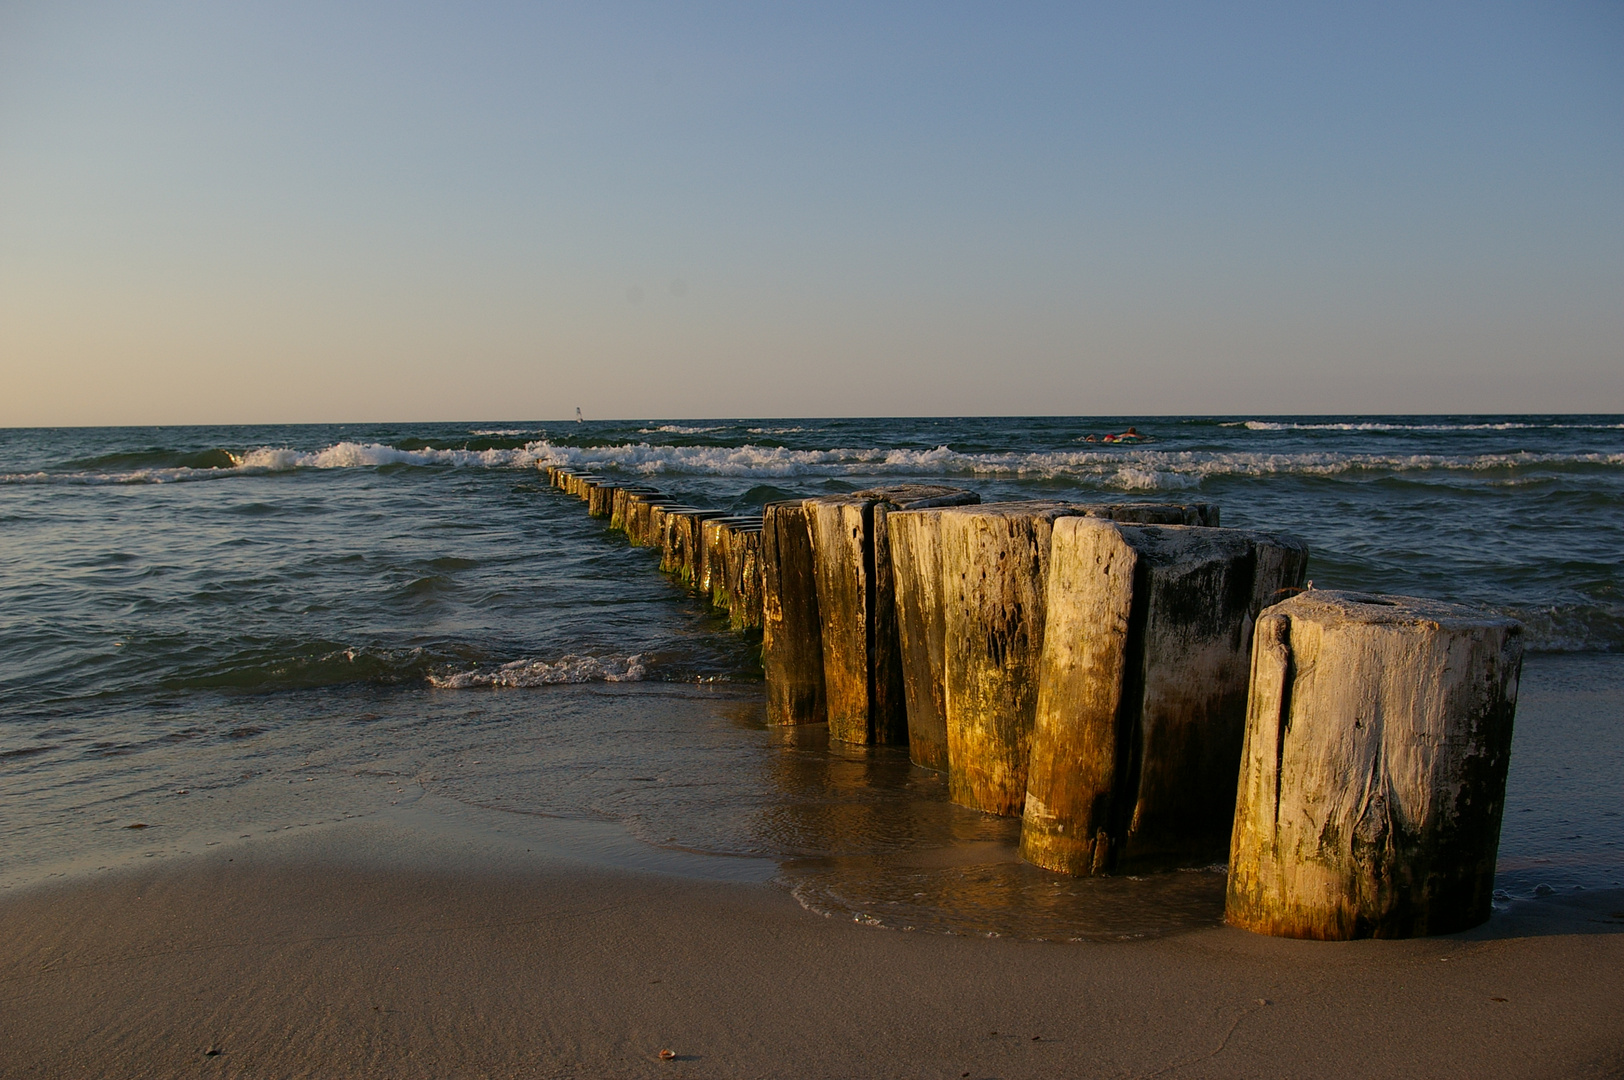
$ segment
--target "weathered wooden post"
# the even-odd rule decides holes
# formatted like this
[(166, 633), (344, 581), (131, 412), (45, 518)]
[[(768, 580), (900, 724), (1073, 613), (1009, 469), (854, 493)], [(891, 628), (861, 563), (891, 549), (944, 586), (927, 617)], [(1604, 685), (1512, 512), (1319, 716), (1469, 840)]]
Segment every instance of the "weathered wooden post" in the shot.
[(683, 511), (689, 511), (701, 509), (688, 504), (666, 500), (657, 500), (649, 504), (649, 513), (646, 539), (648, 546), (661, 550), (660, 569), (668, 570), (666, 550), (669, 528), (668, 519), (671, 514)]
[(1489, 915), (1522, 653), (1520, 624), (1460, 606), (1415, 598), (1314, 590), (1266, 609), (1257, 623), (1245, 742), (1231, 848), (1226, 917), (1231, 925), (1274, 935), (1332, 940), (1448, 934), (1485, 922)]
[(666, 507), (659, 510), (663, 531), (661, 570), (675, 575), (685, 582), (693, 583), (696, 564), (696, 554), (700, 541), (703, 521), (724, 516), (726, 511), (688, 507)]
[(798, 724), (821, 723), (827, 721), (821, 632), (809, 516), (803, 501), (768, 504), (764, 509), (762, 544), (763, 616), (762, 660), (767, 690), (767, 719), (770, 724)]
[(627, 510), (626, 529), (629, 540), (634, 546), (654, 546), (655, 538), (653, 527), (653, 511), (658, 507), (680, 505), (678, 500), (661, 496), (645, 496), (637, 494), (629, 494), (627, 500)]
[(701, 539), (695, 553), (694, 584), (697, 590), (717, 607), (726, 610), (728, 606), (726, 564), (735, 530), (742, 527), (759, 526), (762, 518), (755, 515), (726, 514), (701, 522)]
[(894, 583), (895, 605), (910, 760), (921, 767), (944, 772), (948, 771), (948, 756), (944, 672), (946, 606), (943, 595), (940, 514), (929, 511), (911, 511), (887, 515), (887, 525)]
[(741, 526), (733, 530), (726, 562), (727, 607), (730, 617), (730, 625), (734, 631), (759, 630), (763, 627), (763, 546), (764, 526), (760, 523), (750, 526)]
[(659, 497), (661, 493), (655, 488), (638, 485), (628, 485), (615, 488), (613, 493), (610, 516), (610, 528), (629, 532), (627, 512), (631, 496), (636, 495)]
[(900, 485), (806, 500), (805, 504), (812, 537), (821, 628), (827, 712), (831, 739), (858, 744), (903, 744), (908, 735), (887, 520), (891, 511), (974, 504), (980, 496), (962, 489), (933, 485)]
[(1260, 610), (1303, 586), (1308, 547), (1293, 537), (1225, 529), (1123, 524), (1098, 518), (1076, 517), (1055, 521), (1050, 552), (1046, 618), (1020, 848), (1022, 856), (1040, 866), (1077, 875), (1105, 872), (1130, 862), (1221, 861), (1229, 843), (1245, 719), (1253, 624)]
[(616, 485), (600, 478), (589, 483), (586, 488), (585, 495), (588, 506), (589, 516), (597, 518), (607, 518), (611, 517), (613, 495), (617, 489)]
[(1043, 643), (1051, 530), (1056, 519), (1087, 515), (1121, 520), (1176, 524), (1213, 517), (1205, 505), (1151, 504), (1080, 504), (1028, 501), (934, 510), (940, 517), (944, 618), (943, 680), (948, 750), (949, 797), (959, 804), (1001, 815), (1020, 814), (1024, 805), (1031, 736), (1036, 706), (1038, 665)]

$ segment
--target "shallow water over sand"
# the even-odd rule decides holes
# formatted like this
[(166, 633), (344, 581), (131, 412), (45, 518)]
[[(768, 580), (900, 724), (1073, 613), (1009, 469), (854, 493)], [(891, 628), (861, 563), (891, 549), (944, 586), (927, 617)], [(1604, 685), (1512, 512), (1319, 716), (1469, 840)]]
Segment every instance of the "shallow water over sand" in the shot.
[(594, 425), (557, 431), (456, 427), (0, 432), (0, 887), (180, 855), (361, 816), (401, 814), (580, 857), (710, 876), (781, 881), (812, 911), (919, 930), (1057, 938), (1154, 935), (1218, 920), (1224, 876), (1212, 868), (1079, 883), (1015, 860), (1016, 823), (948, 805), (941, 781), (896, 750), (829, 747), (825, 731), (766, 729), (754, 647), (654, 569), (654, 560), (546, 486), (535, 465), (551, 458), (624, 471), (693, 501), (722, 507), (903, 479), (949, 480), (997, 497), (1204, 499), (1221, 503), (1226, 524), (1286, 528), (1309, 538), (1316, 583), (1415, 592), (1494, 605), (1527, 619), (1533, 647), (1524, 676), (1501, 857), (1501, 887), (1514, 896), (1624, 882), (1624, 629), (1617, 568), (1624, 563), (1624, 433), (1617, 418), (1505, 418), (1492, 422), (1425, 420), (1140, 422), (1160, 440), (1138, 449), (1079, 444), (1079, 431), (1122, 428), (1122, 422), (977, 420)]
[[(194, 854), (356, 818), (410, 814), (413, 826), (483, 835), (521, 861), (520, 848), (611, 864), (726, 879), (779, 881), (813, 912), (898, 928), (1067, 940), (1148, 936), (1213, 924), (1222, 918), (1222, 868), (1078, 881), (1022, 864), (1014, 856), (1019, 823), (951, 805), (939, 775), (911, 766), (901, 750), (830, 746), (824, 728), (768, 729), (757, 687), (641, 684), (466, 692), (359, 688), (288, 695), (274, 714), (259, 701), (223, 700), (174, 721), (188, 734), (143, 750), (138, 763), (8, 774), (0, 887)], [(1624, 762), (1624, 657), (1535, 657), (1526, 672), (1501, 850), (1501, 887), (1522, 898), (1543, 885), (1563, 891), (1624, 883), (1624, 809), (1614, 780)]]

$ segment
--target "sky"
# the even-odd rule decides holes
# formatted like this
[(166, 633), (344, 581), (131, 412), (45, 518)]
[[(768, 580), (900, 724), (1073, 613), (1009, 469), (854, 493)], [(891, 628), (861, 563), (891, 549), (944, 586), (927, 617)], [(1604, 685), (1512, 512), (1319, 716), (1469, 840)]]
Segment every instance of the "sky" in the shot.
[(786, 416), (1511, 412), (1624, 412), (1624, 3), (958, 4), (444, 3), (58, 3), (0, 0), (0, 426), (533, 419)]

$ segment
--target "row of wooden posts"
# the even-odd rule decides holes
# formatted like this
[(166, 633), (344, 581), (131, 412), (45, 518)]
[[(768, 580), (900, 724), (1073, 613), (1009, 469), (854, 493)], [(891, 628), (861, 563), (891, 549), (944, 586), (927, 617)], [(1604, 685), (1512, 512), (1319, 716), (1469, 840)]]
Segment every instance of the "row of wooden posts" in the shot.
[(827, 723), (832, 740), (907, 746), (913, 763), (945, 773), (952, 801), (990, 813), (1022, 817), (1020, 855), (1037, 865), (1077, 876), (1228, 860), (1227, 921), (1262, 933), (1328, 939), (1449, 933), (1488, 918), (1522, 651), (1516, 622), (1436, 601), (1305, 588), (1308, 548), (1295, 536), (1222, 527), (1212, 504), (981, 502), (976, 494), (947, 486), (905, 485), (769, 504), (759, 516), (686, 506), (651, 489), (553, 466), (549, 478), (639, 545), (661, 549), (661, 565), (729, 612), (735, 629), (761, 631), (769, 723)]

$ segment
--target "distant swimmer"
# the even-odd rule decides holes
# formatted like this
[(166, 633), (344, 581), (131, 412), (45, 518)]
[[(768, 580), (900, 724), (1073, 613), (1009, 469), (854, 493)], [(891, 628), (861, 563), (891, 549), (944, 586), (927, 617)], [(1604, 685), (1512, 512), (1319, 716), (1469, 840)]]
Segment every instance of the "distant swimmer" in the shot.
[[(1139, 434), (1135, 427), (1130, 426), (1125, 432), (1118, 434), (1105, 434), (1100, 441), (1108, 443), (1136, 443), (1151, 441), (1151, 437)], [(1092, 441), (1092, 437), (1084, 441)]]

